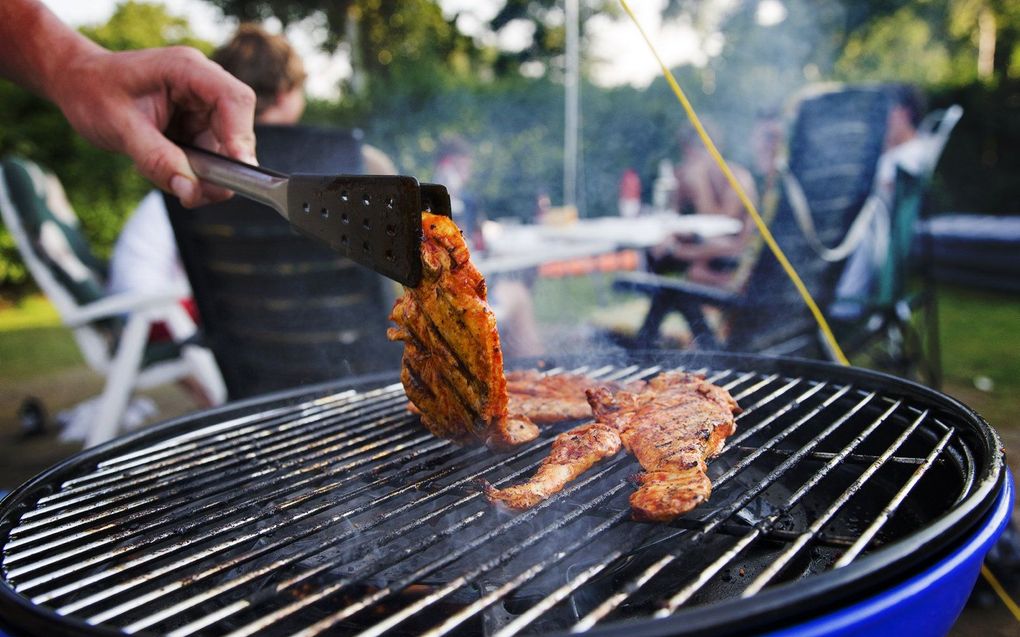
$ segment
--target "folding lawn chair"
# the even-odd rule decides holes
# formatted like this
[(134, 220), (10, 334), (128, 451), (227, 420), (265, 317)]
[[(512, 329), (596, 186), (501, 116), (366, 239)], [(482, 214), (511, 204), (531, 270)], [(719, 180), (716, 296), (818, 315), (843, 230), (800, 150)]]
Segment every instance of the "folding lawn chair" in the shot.
[[(936, 298), (929, 235), (919, 235), (917, 228), (925, 213), (925, 205), (935, 169), (949, 136), (963, 114), (962, 107), (954, 106), (928, 114), (918, 127), (918, 135), (926, 138), (929, 154), (916, 175), (897, 169), (893, 201), (888, 214), (888, 232), (881, 242), (886, 248), (880, 267), (876, 270), (871, 292), (866, 298), (849, 300), (860, 304), (861, 312), (853, 319), (832, 318), (833, 326), (846, 354), (867, 357), (867, 364), (904, 377), (923, 378), (937, 388), (941, 380)], [(911, 275), (918, 270), (920, 265), (920, 288), (910, 285)]]
[[(26, 159), (7, 158), (0, 162), (0, 213), (36, 283), (55, 306), (64, 324), (70, 328), (89, 367), (106, 377), (105, 388), (94, 407), (73, 411), (83, 422), (68, 423), (70, 430), (87, 429), (85, 446), (92, 446), (113, 438), (122, 428), (124, 416), (133, 392), (191, 376), (196, 378), (214, 402), (222, 402), (226, 393), (216, 365), (207, 349), (187, 344), (196, 332), (196, 326), (179, 302), (189, 295), (186, 289), (155, 290), (145, 294), (126, 293), (109, 295), (105, 291), (106, 267), (91, 251), (57, 179)], [(170, 342), (148, 343), (149, 328), (163, 321), (174, 339)]]

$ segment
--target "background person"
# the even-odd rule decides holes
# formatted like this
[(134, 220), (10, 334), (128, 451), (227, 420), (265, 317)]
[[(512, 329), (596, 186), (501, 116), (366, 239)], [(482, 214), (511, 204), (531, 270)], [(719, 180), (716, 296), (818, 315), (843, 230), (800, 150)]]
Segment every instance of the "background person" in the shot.
[[(662, 244), (650, 249), (647, 254), (649, 269), (657, 273), (683, 273), (691, 281), (716, 286), (729, 284), (739, 263), (739, 258), (747, 246), (753, 224), (736, 193), (703, 144), (693, 127), (686, 126), (679, 136), (683, 159), (676, 168), (676, 193), (673, 208), (680, 214), (698, 214), (719, 215), (739, 220), (742, 228), (737, 234), (708, 238), (687, 234), (677, 234)], [(741, 165), (729, 162), (730, 169), (752, 201), (757, 201), (757, 191), (751, 173)], [(705, 126), (713, 140), (722, 146), (722, 135), (707, 121)]]
[(844, 320), (855, 320), (862, 315), (875, 283), (875, 279), (886, 258), (890, 218), (895, 201), (896, 171), (901, 170), (913, 176), (921, 176), (931, 172), (937, 159), (939, 142), (932, 136), (918, 134), (918, 127), (925, 111), (925, 99), (916, 87), (906, 84), (890, 84), (885, 89), (890, 99), (882, 156), (879, 158), (871, 193), (880, 203), (879, 213), (873, 217), (863, 238), (847, 259), (836, 289), (836, 300), (829, 309), (832, 317)]

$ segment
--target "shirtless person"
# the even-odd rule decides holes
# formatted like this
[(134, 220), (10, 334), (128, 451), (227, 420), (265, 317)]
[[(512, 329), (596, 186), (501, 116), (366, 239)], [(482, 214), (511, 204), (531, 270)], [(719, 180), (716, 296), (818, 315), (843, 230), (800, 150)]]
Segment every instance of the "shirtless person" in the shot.
[[(752, 226), (743, 205), (692, 127), (687, 127), (681, 134), (682, 161), (676, 168), (677, 191), (674, 209), (680, 214), (715, 214), (738, 219), (742, 225), (739, 234), (704, 239), (695, 235), (675, 235), (662, 244), (650, 249), (648, 254), (649, 270), (658, 273), (676, 272), (685, 274), (690, 281), (715, 286), (724, 286), (730, 282), (740, 256), (748, 243)], [(757, 193), (751, 173), (739, 164), (730, 163), (730, 168), (752, 201), (757, 200)], [(710, 134), (717, 144), (722, 136), (717, 132), (710, 129)]]

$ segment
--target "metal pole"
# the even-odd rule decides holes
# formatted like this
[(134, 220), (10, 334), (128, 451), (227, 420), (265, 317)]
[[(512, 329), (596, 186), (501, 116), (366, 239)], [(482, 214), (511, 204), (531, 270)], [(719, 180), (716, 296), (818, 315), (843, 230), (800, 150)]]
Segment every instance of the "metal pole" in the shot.
[(572, 206), (577, 204), (578, 142), (579, 108), (579, 0), (565, 0), (566, 26), (566, 62), (565, 85), (565, 128), (564, 151), (564, 191), (563, 200), (565, 206)]

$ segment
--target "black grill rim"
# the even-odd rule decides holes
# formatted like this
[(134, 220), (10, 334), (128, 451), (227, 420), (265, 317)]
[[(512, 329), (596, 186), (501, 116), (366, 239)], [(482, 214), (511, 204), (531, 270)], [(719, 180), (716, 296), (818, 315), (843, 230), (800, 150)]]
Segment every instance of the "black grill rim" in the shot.
[[(950, 415), (970, 428), (960, 432), (978, 467), (972, 493), (947, 514), (907, 538), (888, 545), (876, 553), (859, 558), (843, 568), (812, 576), (809, 584), (799, 580), (771, 587), (748, 599), (728, 599), (677, 613), (671, 617), (616, 621), (596, 626), (584, 634), (597, 636), (627, 634), (640, 637), (747, 634), (800, 623), (832, 609), (858, 601), (906, 579), (962, 544), (982, 523), (995, 502), (1005, 478), (1004, 452), (997, 434), (980, 415), (956, 399), (913, 382), (880, 372), (803, 359), (709, 352), (644, 351), (592, 356), (570, 356), (512, 361), (507, 368), (544, 368), (589, 365), (659, 365), (671, 367), (726, 369), (851, 384), (857, 389), (878, 391), (885, 397), (898, 396), (931, 409), (934, 417)], [(170, 420), (81, 452), (36, 476), (0, 500), (0, 546), (5, 545), (22, 511), (70, 477), (79, 474), (77, 470), (163, 438), (234, 417), (263, 410), (265, 406), (281, 407), (299, 403), (317, 395), (350, 389), (361, 390), (400, 382), (396, 373), (378, 373), (280, 391)], [(5, 579), (0, 578), (0, 627), (14, 634), (87, 635), (121, 635), (119, 631), (89, 624), (36, 605), (14, 592)]]

